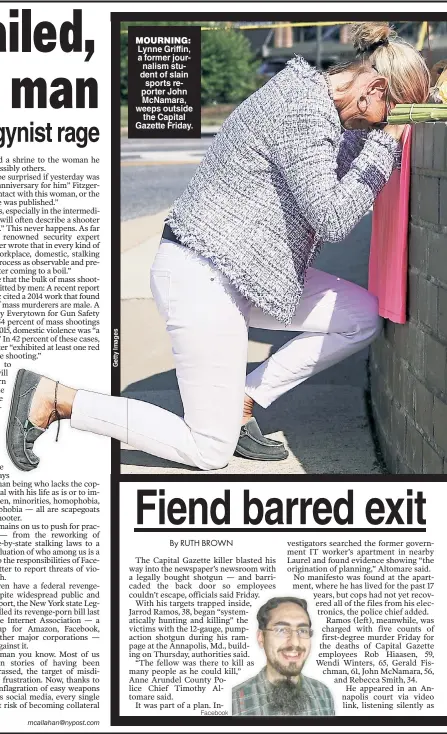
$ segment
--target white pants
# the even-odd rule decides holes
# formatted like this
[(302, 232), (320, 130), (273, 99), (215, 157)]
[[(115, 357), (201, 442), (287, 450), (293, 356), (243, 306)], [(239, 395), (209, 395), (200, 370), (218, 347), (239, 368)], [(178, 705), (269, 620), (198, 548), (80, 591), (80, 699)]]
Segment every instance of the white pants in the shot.
[[(304, 290), (291, 325), (286, 327), (249, 303), (209, 261), (183, 246), (162, 240), (151, 271), (151, 288), (159, 311), (165, 319), (171, 342), (177, 377), (184, 409), (184, 418), (142, 401), (78, 390), (74, 400), (71, 423), (76, 428), (110, 436), (155, 456), (207, 470), (225, 467), (234, 451), (239, 435), (245, 392), (263, 407), (269, 406), (275, 399), (313, 375), (349, 356), (371, 343), (380, 331), (381, 320), (378, 316), (377, 299), (361, 287), (315, 269), (309, 269)], [(305, 332), (293, 338), (245, 378), (249, 327)]]

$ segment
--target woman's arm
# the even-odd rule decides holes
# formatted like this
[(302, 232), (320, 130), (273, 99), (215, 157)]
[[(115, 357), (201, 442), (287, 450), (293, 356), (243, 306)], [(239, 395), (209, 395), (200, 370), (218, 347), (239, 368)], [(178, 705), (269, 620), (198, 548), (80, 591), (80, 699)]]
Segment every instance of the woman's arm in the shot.
[(312, 99), (307, 106), (303, 99), (283, 119), (272, 137), (272, 157), (275, 164), (280, 170), (296, 200), (298, 208), (320, 239), (328, 241), (342, 241), (368, 210), (391, 174), (394, 162), (394, 156), (400, 144), (389, 135), (379, 130), (370, 131), (359, 154), (351, 163), (350, 167), (340, 180), (337, 175), (337, 158), (336, 147), (338, 132), (334, 123), (317, 109)]
[(346, 130), (342, 136), (337, 158), (337, 176), (339, 180), (347, 173), (350, 168), (352, 163), (360, 153), (363, 148), (367, 135), (367, 130)]
[[(347, 130), (343, 133), (337, 157), (337, 176), (339, 180), (347, 173), (351, 166), (353, 161), (360, 153), (363, 148), (366, 139), (370, 131), (366, 130)], [(394, 155), (393, 169), (400, 169), (401, 161), (401, 149), (399, 146)]]

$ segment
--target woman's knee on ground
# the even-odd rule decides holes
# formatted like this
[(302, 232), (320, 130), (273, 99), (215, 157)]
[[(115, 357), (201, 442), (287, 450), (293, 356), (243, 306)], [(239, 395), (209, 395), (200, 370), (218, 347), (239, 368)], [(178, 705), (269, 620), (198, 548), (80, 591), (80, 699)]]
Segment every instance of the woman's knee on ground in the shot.
[(193, 437), (196, 443), (197, 453), (195, 458), (198, 468), (204, 471), (217, 470), (226, 467), (234, 453), (236, 447), (237, 439), (230, 441), (223, 441), (216, 438), (196, 435)]

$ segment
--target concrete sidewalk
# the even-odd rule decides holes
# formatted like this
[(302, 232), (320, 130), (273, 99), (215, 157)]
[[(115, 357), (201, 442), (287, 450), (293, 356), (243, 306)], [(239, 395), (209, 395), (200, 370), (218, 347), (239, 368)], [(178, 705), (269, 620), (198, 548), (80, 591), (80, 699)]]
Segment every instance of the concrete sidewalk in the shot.
[[(228, 467), (208, 474), (380, 474), (371, 438), (365, 409), (364, 396), (367, 352), (363, 352), (306, 382), (277, 401), (267, 410), (258, 409), (256, 414), (262, 430), (269, 436), (285, 441), (290, 451), (288, 459), (280, 462), (259, 462), (233, 457)], [(149, 270), (157, 249), (166, 212), (122, 222), (121, 292), (122, 296), (121, 327), (121, 368), (123, 395), (155, 404), (181, 415), (182, 408), (174, 371), (170, 345), (163, 323), (157, 312), (149, 286)], [(369, 222), (366, 218), (350, 242), (330, 246), (330, 253), (322, 256), (316, 266), (365, 285), (365, 261), (369, 240)], [(122, 473), (155, 474), (194, 474), (203, 472), (160, 459), (123, 445), (122, 458)], [(251, 370), (291, 337), (283, 333), (251, 330), (248, 359)]]

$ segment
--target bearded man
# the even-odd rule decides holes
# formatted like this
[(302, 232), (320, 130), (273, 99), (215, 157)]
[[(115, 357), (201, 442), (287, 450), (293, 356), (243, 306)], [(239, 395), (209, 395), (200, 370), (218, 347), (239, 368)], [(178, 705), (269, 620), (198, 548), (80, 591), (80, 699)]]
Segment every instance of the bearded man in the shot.
[(257, 614), (258, 625), (257, 638), (258, 643), (265, 653), (266, 665), (256, 676), (235, 687), (232, 693), (232, 714), (238, 716), (331, 716), (335, 714), (332, 696), (328, 688), (323, 684), (302, 674), (302, 669), (309, 655), (311, 648), (312, 627), (305, 600), (294, 597), (275, 597), (266, 602), (259, 610)]

